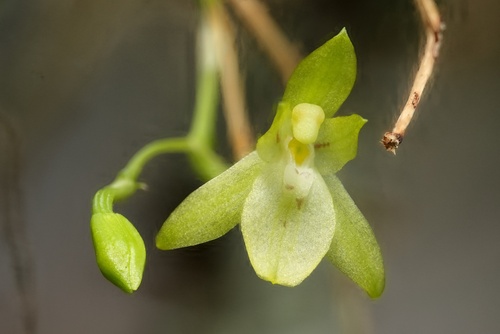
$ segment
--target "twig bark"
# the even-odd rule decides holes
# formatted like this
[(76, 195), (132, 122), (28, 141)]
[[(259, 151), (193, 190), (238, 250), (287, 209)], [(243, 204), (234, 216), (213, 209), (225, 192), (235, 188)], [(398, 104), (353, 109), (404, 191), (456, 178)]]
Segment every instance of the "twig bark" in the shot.
[(407, 128), (410, 123), (423, 94), (425, 88), (433, 72), (436, 60), (439, 54), (442, 41), (442, 34), (445, 27), (441, 20), (438, 8), (433, 0), (415, 0), (418, 9), (426, 29), (426, 43), (423, 56), (420, 62), (420, 65), (412, 86), (409, 97), (394, 127), (391, 132), (386, 132), (381, 141), (386, 150), (395, 154), (397, 149), (403, 140)]
[(260, 44), (278, 70), (285, 85), (301, 58), (301, 56), (296, 46), (291, 43), (270, 15), (267, 9), (263, 3), (257, 0), (228, 0), (228, 3), (234, 8), (235, 12)]
[(229, 139), (232, 145), (233, 155), (237, 161), (253, 150), (255, 141), (250, 127), (245, 105), (243, 85), (238, 62), (238, 57), (235, 45), (235, 35), (232, 23), (224, 7), (217, 3), (212, 5), (207, 9), (208, 13), (209, 23), (212, 27), (216, 35), (216, 45), (214, 46), (218, 52), (217, 59), (220, 74), (222, 95), (224, 106), (223, 110), (227, 125)]

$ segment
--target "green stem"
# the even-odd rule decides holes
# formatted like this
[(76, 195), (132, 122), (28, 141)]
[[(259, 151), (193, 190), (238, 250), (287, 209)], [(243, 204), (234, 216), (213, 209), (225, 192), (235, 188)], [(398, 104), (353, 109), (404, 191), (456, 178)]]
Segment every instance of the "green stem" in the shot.
[(145, 165), (152, 159), (161, 154), (170, 153), (181, 153), (189, 151), (189, 145), (186, 138), (167, 138), (154, 141), (148, 144), (135, 154), (123, 169), (118, 173), (117, 179), (123, 178), (126, 179), (136, 180)]
[(98, 191), (94, 196), (93, 201), (92, 212), (93, 214), (102, 213), (111, 213), (113, 212), (113, 208), (114, 196), (113, 191), (110, 191), (108, 187), (105, 187)]
[(211, 33), (205, 22), (203, 22), (201, 31), (199, 52), (201, 53), (198, 66), (200, 70), (197, 80), (197, 94), (194, 111), (193, 122), (188, 137), (193, 140), (206, 147), (211, 147), (215, 133), (215, 122), (217, 114), (217, 108), (219, 100), (219, 93), (218, 76), (215, 61), (215, 55), (213, 55), (214, 50), (207, 50), (210, 42), (206, 40), (211, 38)]
[(200, 57), (198, 63), (199, 72), (197, 80), (197, 92), (192, 125), (188, 135), (181, 138), (168, 138), (155, 141), (147, 145), (137, 152), (120, 172), (112, 183), (97, 192), (93, 200), (93, 213), (113, 212), (113, 203), (127, 198), (134, 194), (136, 190), (144, 187), (137, 180), (145, 165), (152, 159), (161, 154), (170, 153), (184, 153), (188, 154), (193, 167), (203, 180), (208, 180), (218, 175), (228, 168), (223, 159), (215, 153), (213, 149), (219, 92), (217, 68), (215, 59), (214, 38), (213, 32), (205, 19), (200, 26), (199, 47), (199, 53)]

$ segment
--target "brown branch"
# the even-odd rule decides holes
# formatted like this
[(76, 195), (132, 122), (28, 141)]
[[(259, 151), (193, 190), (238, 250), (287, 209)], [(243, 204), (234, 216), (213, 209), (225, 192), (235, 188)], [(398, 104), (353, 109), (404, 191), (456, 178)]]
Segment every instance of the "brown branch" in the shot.
[(436, 60), (438, 56), (442, 41), (442, 33), (444, 29), (444, 23), (442, 23), (438, 9), (433, 0), (415, 0), (418, 9), (426, 29), (426, 43), (423, 56), (407, 101), (392, 131), (385, 133), (381, 141), (386, 150), (395, 154), (397, 149), (403, 140), (407, 128), (410, 123), (423, 94), (425, 88), (433, 72)]
[(243, 84), (238, 63), (238, 57), (235, 45), (235, 35), (233, 27), (228, 15), (224, 7), (217, 3), (213, 3), (207, 10), (208, 16), (208, 20), (215, 34), (215, 45), (214, 47), (217, 51), (217, 61), (220, 73), (222, 94), (224, 106), (223, 110), (227, 125), (229, 139), (232, 145), (233, 155), (237, 161), (253, 150), (255, 145), (253, 135), (250, 127), (245, 105)]
[(298, 64), (301, 58), (300, 53), (295, 45), (293, 45), (268, 13), (268, 10), (263, 3), (257, 0), (228, 0), (228, 3), (234, 8), (235, 12), (240, 18), (250, 32), (255, 37), (280, 73), (283, 82), (285, 85), (293, 71)]

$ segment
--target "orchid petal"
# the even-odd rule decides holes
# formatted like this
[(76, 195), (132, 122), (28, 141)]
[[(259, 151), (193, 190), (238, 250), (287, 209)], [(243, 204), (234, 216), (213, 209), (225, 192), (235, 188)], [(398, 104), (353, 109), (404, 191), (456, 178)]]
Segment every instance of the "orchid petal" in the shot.
[(350, 116), (337, 117), (325, 120), (321, 128), (314, 146), (316, 155), (315, 162), (317, 168), (322, 175), (338, 172), (345, 164), (356, 157), (358, 145), (358, 139), (359, 131), (367, 121), (358, 115), (355, 114)]
[(338, 178), (333, 174), (325, 177), (325, 182), (330, 190), (335, 212), (337, 225), (330, 249), (326, 256), (337, 268), (345, 274), (366, 291), (369, 296), (373, 298), (377, 298), (382, 294), (385, 284), (385, 278), (384, 267), (380, 249), (371, 228), (365, 218), (347, 192)]
[(303, 198), (299, 198), (284, 187), (283, 176), (284, 166), (282, 161), (269, 165), (256, 180), (244, 206), (241, 225), (242, 232), (250, 260), (258, 276), (273, 283), (288, 286), (295, 286), (302, 282), (316, 267), (329, 249), (335, 228), (335, 218), (333, 206), (329, 192), (322, 178), (315, 169), (311, 169), (311, 174), (306, 177), (304, 182), (309, 183), (312, 176), (312, 183), (307, 196)]
[(326, 117), (332, 117), (349, 95), (354, 84), (356, 76), (356, 57), (353, 46), (344, 28), (339, 34), (328, 41), (300, 62), (289, 80), (283, 97), (283, 101), (288, 102), (292, 108), (301, 103), (307, 103), (319, 105), (324, 110)]
[(264, 163), (254, 151), (223, 173), (203, 185), (186, 198), (176, 209), (164, 223), (156, 238), (156, 244), (159, 249), (166, 250), (190, 246), (213, 240), (225, 234), (239, 223), (244, 201), (251, 189), (256, 177), (259, 173)]

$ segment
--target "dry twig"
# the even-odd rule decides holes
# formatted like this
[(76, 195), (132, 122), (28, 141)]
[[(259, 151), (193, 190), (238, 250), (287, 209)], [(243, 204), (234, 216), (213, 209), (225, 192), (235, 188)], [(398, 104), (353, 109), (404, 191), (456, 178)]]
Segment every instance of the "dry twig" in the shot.
[(408, 99), (392, 131), (385, 133), (381, 142), (385, 146), (386, 150), (395, 154), (397, 149), (401, 143), (405, 134), (406, 129), (410, 123), (412, 118), (419, 103), (423, 92), (433, 72), (435, 63), (438, 56), (442, 41), (442, 33), (444, 29), (444, 23), (442, 23), (438, 9), (433, 0), (415, 0), (419, 11), (426, 28), (426, 43), (423, 55)]
[(267, 9), (263, 3), (257, 0), (228, 0), (228, 3), (234, 8), (235, 12), (246, 26), (250, 33), (255, 37), (274, 64), (280, 73), (283, 83), (287, 82), (293, 71), (301, 59), (301, 55), (296, 46), (291, 43), (270, 15)]
[(221, 81), (222, 94), (224, 106), (223, 110), (227, 125), (229, 139), (232, 145), (233, 155), (237, 161), (253, 150), (254, 146), (254, 139), (249, 124), (248, 116), (246, 112), (243, 85), (238, 62), (238, 57), (235, 45), (235, 35), (232, 24), (224, 7), (218, 4), (214, 4), (208, 9), (209, 23), (216, 34), (216, 43), (215, 47), (218, 52), (217, 58)]

